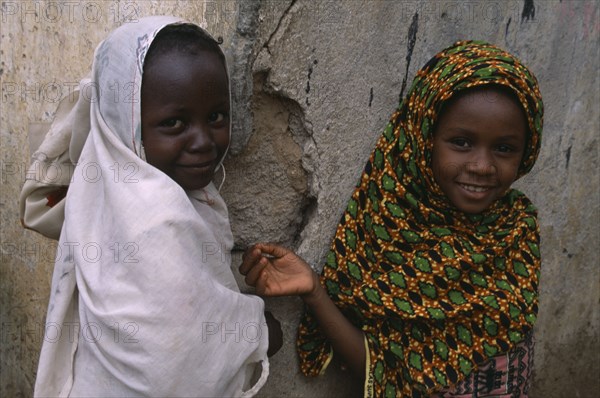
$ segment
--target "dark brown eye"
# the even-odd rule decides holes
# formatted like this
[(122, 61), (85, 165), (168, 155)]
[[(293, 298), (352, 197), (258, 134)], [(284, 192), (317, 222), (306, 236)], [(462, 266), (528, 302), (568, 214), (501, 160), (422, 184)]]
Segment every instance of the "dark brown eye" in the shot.
[(171, 118), (161, 122), (161, 126), (170, 128), (177, 129), (183, 127), (183, 123), (184, 124), (182, 120), (177, 118)]
[(456, 138), (451, 140), (451, 143), (456, 146), (463, 148), (467, 148), (470, 147), (470, 144), (467, 139), (461, 138)]
[(209, 122), (212, 123), (218, 123), (222, 122), (226, 119), (227, 115), (226, 113), (222, 112), (215, 112), (209, 115)]
[(514, 152), (515, 150), (515, 148), (513, 146), (505, 144), (499, 144), (496, 149), (498, 152), (507, 153)]

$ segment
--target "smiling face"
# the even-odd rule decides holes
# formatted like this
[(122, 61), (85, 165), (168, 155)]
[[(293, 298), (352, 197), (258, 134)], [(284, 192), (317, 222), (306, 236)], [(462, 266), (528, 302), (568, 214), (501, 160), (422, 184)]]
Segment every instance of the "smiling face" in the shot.
[(461, 211), (471, 214), (481, 213), (508, 190), (516, 178), (523, 155), (526, 141), (527, 126), (523, 112), (519, 104), (507, 94), (493, 87), (473, 89), (447, 104), (436, 125), (433, 142), (432, 165), (435, 180), (452, 204)]
[(207, 50), (192, 54), (174, 50), (157, 55), (150, 64), (145, 66), (141, 94), (142, 138), (147, 162), (165, 173), (186, 190), (202, 189), (211, 182), (216, 168), (223, 157), (229, 144), (230, 111), (228, 80), (223, 61), (216, 53)]

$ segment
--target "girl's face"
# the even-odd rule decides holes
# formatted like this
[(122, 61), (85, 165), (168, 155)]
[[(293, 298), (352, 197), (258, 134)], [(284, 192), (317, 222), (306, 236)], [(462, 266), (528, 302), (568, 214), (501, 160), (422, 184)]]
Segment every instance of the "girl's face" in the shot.
[(211, 182), (216, 168), (224, 155), (229, 144), (229, 95), (228, 80), (224, 64), (217, 54), (204, 50), (198, 55), (185, 54), (178, 51), (171, 51), (155, 56), (150, 64), (145, 68), (141, 93), (142, 138), (148, 163), (161, 170), (186, 190), (201, 189)]
[(467, 93), (455, 101), (448, 104), (437, 123), (433, 140), (432, 165), (435, 180), (454, 206), (465, 213), (476, 214), (485, 210), (508, 190), (516, 178), (525, 148), (527, 126), (523, 112), (519, 104), (506, 94), (492, 88), (484, 88)]

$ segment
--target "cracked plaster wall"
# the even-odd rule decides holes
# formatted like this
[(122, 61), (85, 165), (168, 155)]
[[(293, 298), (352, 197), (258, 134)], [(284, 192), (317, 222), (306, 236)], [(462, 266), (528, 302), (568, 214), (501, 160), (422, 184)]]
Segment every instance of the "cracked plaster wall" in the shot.
[[(416, 72), (433, 54), (460, 38), (476, 38), (491, 41), (518, 55), (537, 75), (547, 107), (542, 152), (533, 172), (517, 184), (539, 206), (542, 231), (543, 269), (532, 397), (592, 397), (599, 391), (598, 305), (600, 301), (598, 262), (598, 142), (599, 118), (598, 37), (600, 30), (598, 2), (592, 1), (347, 1), (160, 1), (2, 2), (0, 73), (2, 81), (1, 127), (2, 171), (0, 212), (2, 247), (0, 290), (2, 333), (0, 367), (0, 395), (5, 396), (31, 395), (50, 283), (53, 243), (20, 228), (16, 200), (28, 162), (27, 124), (51, 119), (57, 93), (47, 90), (45, 84), (57, 81), (63, 89), (87, 72), (94, 46), (127, 17), (172, 13), (197, 22), (204, 20), (212, 33), (222, 36), (230, 57), (235, 118), (231, 154), (226, 163), (227, 176), (222, 192), (229, 206), (236, 243), (235, 265), (243, 248), (257, 240), (277, 241), (294, 248), (318, 270), (344, 206), (376, 139)], [(271, 361), (271, 377), (258, 396), (359, 396), (362, 389), (334, 364), (323, 378), (308, 379), (299, 375), (293, 343), (302, 306), (298, 299), (267, 299), (267, 305), (282, 321), (286, 343)], [(60, 19), (51, 13), (53, 4), (63, 5)], [(92, 4), (96, 14), (83, 13)]]

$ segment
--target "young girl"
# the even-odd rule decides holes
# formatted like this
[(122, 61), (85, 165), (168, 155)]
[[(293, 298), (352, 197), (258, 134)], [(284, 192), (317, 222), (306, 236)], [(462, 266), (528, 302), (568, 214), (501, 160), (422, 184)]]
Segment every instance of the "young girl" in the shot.
[[(54, 124), (37, 154), (22, 195), (24, 224), (47, 235), (61, 230), (44, 338), (35, 388), (35, 396), (251, 396), (261, 388), (268, 374), (267, 352), (270, 334), (265, 326), (264, 303), (260, 298), (241, 294), (230, 269), (230, 252), (233, 242), (225, 204), (211, 181), (225, 156), (230, 140), (230, 105), (229, 82), (224, 56), (217, 42), (199, 27), (172, 17), (150, 17), (118, 28), (97, 48), (91, 78), (82, 82), (77, 102), (61, 106)], [(40, 172), (52, 164), (59, 171), (77, 165), (68, 178), (60, 181)], [(64, 216), (62, 229), (53, 225)]]
[(536, 319), (540, 253), (536, 209), (524, 195), (509, 186), (531, 169), (539, 152), (543, 107), (536, 79), (514, 56), (484, 42), (459, 42), (439, 53), (418, 72), (411, 89), (382, 134), (341, 219), (320, 279), (305, 262), (284, 248), (263, 243), (247, 250), (240, 270), (261, 295), (301, 295), (308, 309), (300, 325), (297, 345), (303, 374), (317, 376), (325, 370), (335, 352), (359, 378), (364, 379), (364, 395), (394, 397), (518, 397), (527, 395), (532, 355), (532, 327)]

